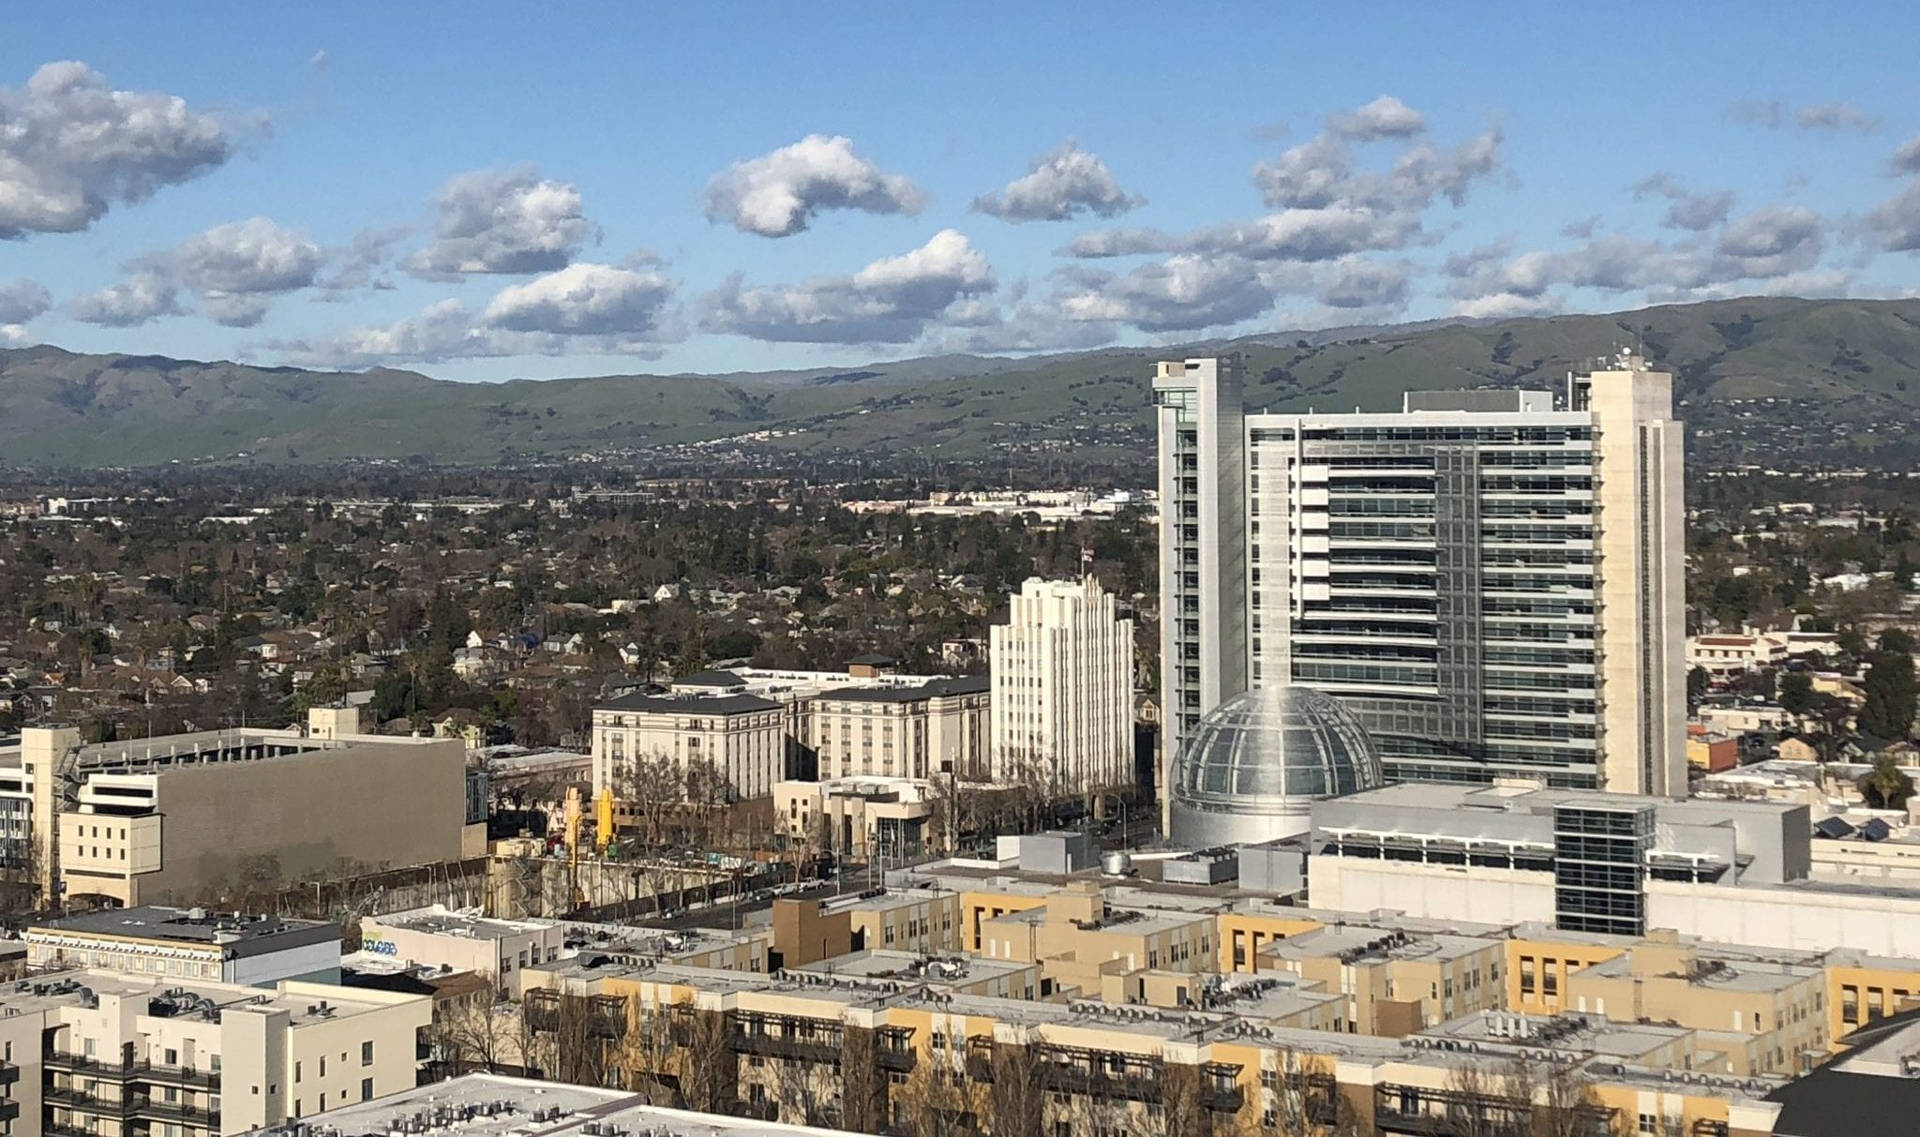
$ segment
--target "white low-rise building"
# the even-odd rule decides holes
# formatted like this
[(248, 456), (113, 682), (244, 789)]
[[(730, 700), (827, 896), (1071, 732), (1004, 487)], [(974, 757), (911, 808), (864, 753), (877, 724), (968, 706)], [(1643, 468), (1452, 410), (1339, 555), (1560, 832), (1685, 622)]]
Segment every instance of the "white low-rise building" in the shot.
[(19, 1077), (8, 1093), (20, 1112), (8, 1132), (125, 1135), (148, 1132), (183, 1137), (239, 1134), (414, 1088), (418, 1081), (420, 1034), (432, 1023), (431, 999), (420, 995), (284, 981), (272, 989), (96, 970), (76, 970), (35, 977), (0, 989), (0, 1050)]
[(77, 914), (29, 926), (23, 933), (29, 966), (36, 969), (92, 968), (155, 977), (268, 986), (283, 979), (337, 983), (341, 975), (340, 925), (316, 921), (147, 906)]
[(1707, 633), (1688, 637), (1686, 645), (1686, 663), (1689, 668), (1699, 667), (1714, 676), (1724, 676), (1784, 665), (1789, 660), (1789, 643), (1785, 633)]
[(774, 797), (774, 823), (776, 831), (804, 847), (832, 851), (859, 858), (874, 850), (896, 855), (926, 847), (928, 825), (935, 812), (931, 782), (908, 778), (856, 777), (820, 782), (793, 780), (777, 784)]
[(557, 921), (496, 919), (436, 906), (361, 918), (361, 950), (406, 963), (466, 971), (488, 978), (504, 993), (519, 996), (523, 969), (560, 959), (565, 946), (566, 930)]

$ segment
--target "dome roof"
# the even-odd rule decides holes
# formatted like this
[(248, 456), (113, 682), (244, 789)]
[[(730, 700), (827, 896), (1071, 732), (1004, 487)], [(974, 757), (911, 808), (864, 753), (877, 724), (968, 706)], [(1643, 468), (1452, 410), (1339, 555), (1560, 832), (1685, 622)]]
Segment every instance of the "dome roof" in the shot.
[(1205, 716), (1189, 734), (1170, 771), (1173, 840), (1190, 845), (1258, 842), (1306, 831), (1310, 802), (1376, 788), (1384, 783), (1377, 748), (1354, 714), (1337, 699), (1303, 687), (1256, 688), (1232, 697)]

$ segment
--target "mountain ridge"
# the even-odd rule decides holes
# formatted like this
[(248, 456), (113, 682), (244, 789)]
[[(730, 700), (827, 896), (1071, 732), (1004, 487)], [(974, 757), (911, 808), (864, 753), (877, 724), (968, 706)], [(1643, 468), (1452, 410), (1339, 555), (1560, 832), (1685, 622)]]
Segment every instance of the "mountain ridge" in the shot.
[(904, 451), (963, 459), (1031, 449), (1146, 456), (1152, 448), (1149, 376), (1152, 360), (1231, 349), (1247, 358), (1247, 404), (1254, 409), (1394, 408), (1403, 390), (1466, 386), (1542, 386), (1623, 346), (1635, 346), (1676, 374), (1676, 395), (1708, 437), (1725, 431), (1721, 420), (1746, 400), (1793, 400), (1802, 430), (1829, 415), (1867, 451), (1884, 450), (1893, 427), (1920, 417), (1920, 300), (1809, 300), (1756, 297), (1590, 315), (1448, 321), (1251, 336), (1148, 348), (1113, 348), (1016, 358), (951, 354), (850, 366), (716, 374), (628, 374), (482, 383), (435, 379), (403, 368), (337, 372), (147, 355), (74, 353), (49, 345), (0, 350), (0, 463), (30, 466), (152, 466), (177, 461), (319, 462), (358, 459), (410, 459), (445, 465), (491, 464), (530, 458), (646, 452), (767, 432), (751, 444), (804, 453)]

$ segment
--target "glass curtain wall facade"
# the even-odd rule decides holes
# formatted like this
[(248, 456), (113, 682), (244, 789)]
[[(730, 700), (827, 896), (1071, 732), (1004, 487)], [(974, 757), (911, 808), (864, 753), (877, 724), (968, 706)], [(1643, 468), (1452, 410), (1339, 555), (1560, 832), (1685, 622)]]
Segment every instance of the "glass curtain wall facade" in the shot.
[(1248, 426), (1250, 662), (1252, 683), (1292, 682), (1337, 696), (1355, 710), (1379, 744), (1390, 779), (1405, 781), (1485, 781), (1493, 767), (1540, 776), (1557, 787), (1592, 788), (1597, 780), (1592, 426), (1584, 415), (1538, 410), (1529, 414), (1416, 413), (1400, 415), (1250, 416)]
[(1202, 361), (1163, 363), (1154, 383), (1160, 419), (1164, 756), (1209, 709), (1249, 686), (1302, 686), (1340, 698), (1373, 736), (1391, 780), (1485, 782), (1503, 774), (1536, 777), (1555, 787), (1662, 795), (1685, 794), (1681, 431), (1671, 414), (1671, 377), (1624, 358), (1618, 370), (1571, 378), (1565, 393), (1507, 390), (1408, 393), (1401, 413), (1230, 415), (1241, 399), (1237, 367), (1215, 373)]

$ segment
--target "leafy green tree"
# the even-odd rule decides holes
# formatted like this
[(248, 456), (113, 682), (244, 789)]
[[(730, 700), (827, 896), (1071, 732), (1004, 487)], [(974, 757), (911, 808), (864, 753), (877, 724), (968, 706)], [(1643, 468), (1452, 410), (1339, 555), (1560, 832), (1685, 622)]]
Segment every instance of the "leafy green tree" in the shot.
[(1882, 753), (1877, 758), (1871, 771), (1860, 779), (1859, 788), (1868, 805), (1880, 809), (1903, 809), (1914, 792), (1914, 784), (1911, 778), (1897, 766), (1890, 754)]
[(1814, 701), (1811, 675), (1803, 671), (1790, 671), (1781, 677), (1778, 686), (1778, 702), (1783, 709), (1794, 715), (1804, 715), (1812, 709)]
[(1914, 638), (1902, 629), (1892, 628), (1882, 634), (1865, 679), (1865, 700), (1859, 715), (1860, 729), (1883, 739), (1904, 740), (1910, 736), (1914, 720), (1917, 688), (1912, 653)]
[(1707, 693), (1710, 685), (1710, 677), (1704, 668), (1696, 666), (1688, 670), (1687, 679), (1687, 699), (1690, 706), (1697, 706)]

